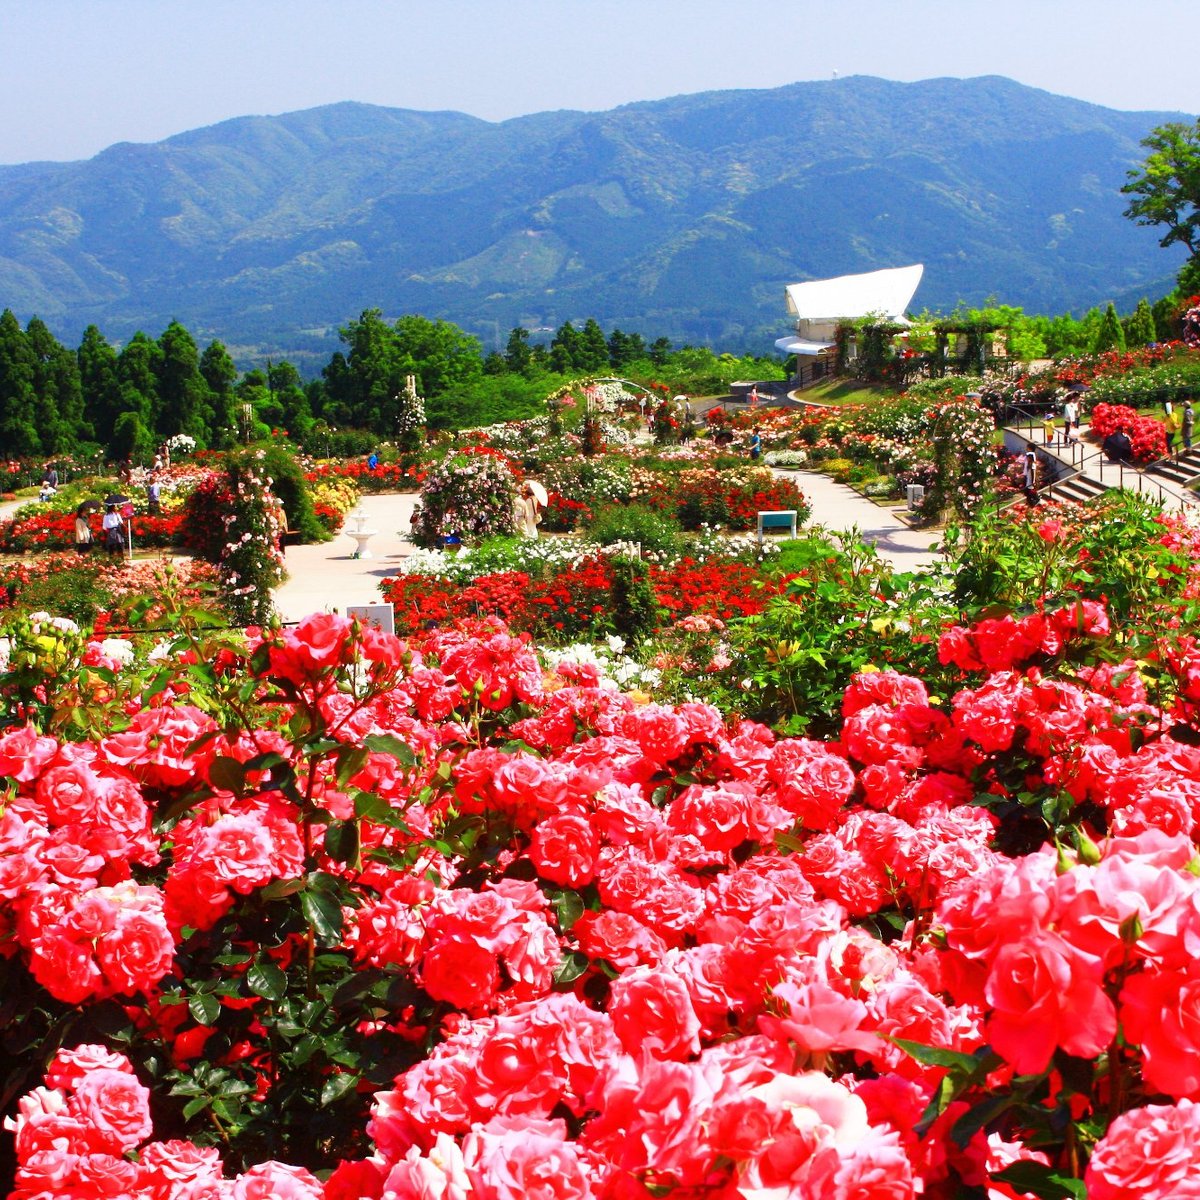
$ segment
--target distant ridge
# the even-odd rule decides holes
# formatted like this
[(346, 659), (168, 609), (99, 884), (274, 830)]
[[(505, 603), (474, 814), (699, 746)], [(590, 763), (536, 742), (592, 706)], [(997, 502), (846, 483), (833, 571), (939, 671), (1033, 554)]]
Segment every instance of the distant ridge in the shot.
[(1151, 128), (1182, 114), (1118, 112), (992, 77), (902, 83), (853, 76), (768, 90), (710, 92), (626, 105), (605, 113), (547, 112), (494, 124), (455, 112), (415, 112), (348, 102), (278, 116), (237, 118), (148, 145), (118, 143), (88, 161), (0, 167), (0, 301), (23, 320), (36, 313), (72, 343), (92, 321), (114, 340), (179, 319), (201, 340), (220, 337), (243, 363), (272, 353), (311, 363), (328, 358), (339, 325), (368, 307), (452, 319), (495, 347), (513, 326), (550, 327), (591, 316), (610, 327), (765, 351), (786, 326), (782, 289), (787, 283), (920, 261), (927, 267), (915, 304), (943, 310), (993, 297), (1033, 312), (1057, 312), (1166, 290), (1182, 257), (1160, 250), (1154, 233), (1122, 218), (1124, 173), (1144, 156), (1138, 142)]

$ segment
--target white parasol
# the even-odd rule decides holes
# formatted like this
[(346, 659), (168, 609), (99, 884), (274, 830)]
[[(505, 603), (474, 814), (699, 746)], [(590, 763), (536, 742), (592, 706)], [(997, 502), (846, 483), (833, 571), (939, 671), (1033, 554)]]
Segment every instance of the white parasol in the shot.
[(546, 488), (538, 481), (529, 478), (526, 483), (533, 498), (539, 506), (543, 508), (547, 506), (548, 502), (548, 494)]

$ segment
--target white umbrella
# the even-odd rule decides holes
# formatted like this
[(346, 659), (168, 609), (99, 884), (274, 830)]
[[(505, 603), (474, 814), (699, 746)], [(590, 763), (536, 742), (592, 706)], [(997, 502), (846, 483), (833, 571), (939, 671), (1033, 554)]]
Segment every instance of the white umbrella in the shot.
[(528, 479), (525, 484), (529, 489), (532, 496), (539, 506), (545, 508), (548, 503), (548, 494), (546, 488), (538, 481), (532, 479)]

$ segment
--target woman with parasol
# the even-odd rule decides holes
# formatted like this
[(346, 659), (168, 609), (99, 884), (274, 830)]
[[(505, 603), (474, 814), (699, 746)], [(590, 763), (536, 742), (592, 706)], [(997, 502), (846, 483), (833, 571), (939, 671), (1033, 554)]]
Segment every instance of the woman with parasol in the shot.
[(118, 505), (128, 504), (128, 497), (112, 494), (105, 499), (105, 514), (102, 521), (105, 549), (110, 555), (122, 553), (125, 548), (124, 523), (122, 514), (118, 509)]
[(540, 514), (548, 501), (548, 495), (543, 485), (535, 480), (526, 480), (520, 487), (514, 506), (514, 515), (517, 532), (524, 537), (538, 538), (537, 526), (541, 519)]
[(97, 500), (85, 500), (77, 508), (75, 518), (75, 547), (78, 553), (82, 555), (91, 552), (93, 545), (93, 537), (89, 519), (90, 513), (99, 510), (101, 506)]

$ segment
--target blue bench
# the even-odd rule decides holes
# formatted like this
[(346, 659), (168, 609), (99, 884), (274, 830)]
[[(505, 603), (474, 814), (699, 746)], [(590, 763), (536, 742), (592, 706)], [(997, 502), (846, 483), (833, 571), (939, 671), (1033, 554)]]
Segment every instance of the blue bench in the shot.
[(763, 542), (765, 533), (770, 532), (786, 531), (786, 537), (796, 538), (798, 525), (797, 516), (797, 510), (780, 510), (776, 511), (760, 511), (757, 515), (757, 529), (759, 545)]

